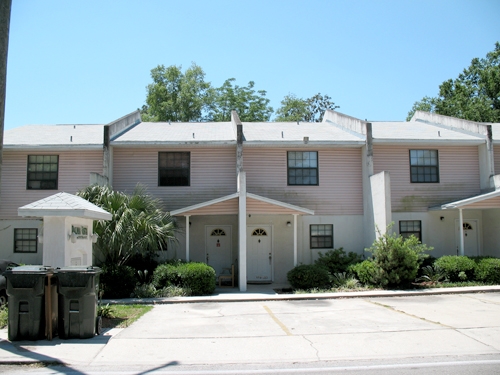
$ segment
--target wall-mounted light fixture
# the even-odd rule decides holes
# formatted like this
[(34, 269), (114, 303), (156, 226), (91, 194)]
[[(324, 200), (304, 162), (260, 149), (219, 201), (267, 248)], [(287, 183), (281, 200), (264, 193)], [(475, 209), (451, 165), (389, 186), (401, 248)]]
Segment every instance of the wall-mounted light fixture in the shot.
[(38, 236), (38, 241), (41, 245), (43, 242), (43, 235), (41, 234), (39, 235)]
[(289, 221), (287, 221), (286, 225), (288, 226), (286, 227), (291, 227), (291, 222)]
[(74, 233), (68, 234), (68, 240), (71, 240), (72, 243), (76, 243), (77, 238), (77, 234), (73, 232)]
[(90, 238), (91, 238), (92, 243), (96, 243), (98, 238), (98, 237), (97, 233), (93, 233)]

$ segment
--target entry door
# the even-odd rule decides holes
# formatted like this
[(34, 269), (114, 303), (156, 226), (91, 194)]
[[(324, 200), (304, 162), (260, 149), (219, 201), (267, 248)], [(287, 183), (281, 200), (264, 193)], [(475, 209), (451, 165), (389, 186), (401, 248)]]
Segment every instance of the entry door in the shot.
[(272, 226), (247, 226), (247, 282), (253, 282), (272, 283)]
[(217, 276), (221, 273), (223, 268), (231, 268), (232, 261), (231, 240), (231, 226), (206, 226), (206, 238), (205, 242), (206, 246), (206, 263), (215, 269)]
[[(467, 256), (479, 256), (478, 235), (478, 220), (463, 220), (464, 254)], [(460, 229), (459, 220), (456, 220), (455, 229), (456, 233), (457, 253), (459, 253), (460, 249)]]

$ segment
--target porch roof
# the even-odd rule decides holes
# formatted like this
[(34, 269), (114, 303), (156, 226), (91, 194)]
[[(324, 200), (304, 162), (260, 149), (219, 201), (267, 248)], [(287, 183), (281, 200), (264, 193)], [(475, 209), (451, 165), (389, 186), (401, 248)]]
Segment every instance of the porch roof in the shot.
[[(197, 204), (180, 209), (171, 211), (171, 216), (185, 216), (216, 215), (237, 215), (238, 211), (239, 193), (233, 193), (233, 194)], [(310, 215), (314, 215), (314, 210), (309, 209), (250, 193), (246, 193), (246, 210), (247, 214), (287, 214)]]
[(487, 209), (500, 208), (500, 190), (495, 190), (495, 191), (452, 202), (430, 208), (430, 210), (436, 210), (459, 209)]

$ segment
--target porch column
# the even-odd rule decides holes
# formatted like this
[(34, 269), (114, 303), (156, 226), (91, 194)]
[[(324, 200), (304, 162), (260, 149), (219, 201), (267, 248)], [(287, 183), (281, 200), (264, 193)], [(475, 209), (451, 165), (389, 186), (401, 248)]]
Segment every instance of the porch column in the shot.
[(244, 171), (240, 171), (238, 175), (239, 208), (238, 217), (238, 227), (239, 249), (239, 254), (238, 261), (239, 265), (238, 270), (238, 278), (239, 288), (241, 292), (247, 291), (247, 250), (246, 246), (247, 242), (246, 236), (247, 224), (246, 195), (246, 176)]
[(186, 236), (186, 261), (189, 262), (190, 260), (190, 254), (189, 256), (190, 246), (189, 242), (190, 236), (190, 227), (189, 222), (190, 216), (188, 215), (185, 216)]
[(464, 255), (464, 240), (463, 221), (463, 211), (460, 207), (459, 212), (459, 226), (460, 240), (460, 244), (459, 255)]
[(293, 236), (294, 246), (293, 244), (294, 254), (294, 267), (296, 267), (298, 262), (297, 255), (297, 218), (298, 214), (293, 214)]

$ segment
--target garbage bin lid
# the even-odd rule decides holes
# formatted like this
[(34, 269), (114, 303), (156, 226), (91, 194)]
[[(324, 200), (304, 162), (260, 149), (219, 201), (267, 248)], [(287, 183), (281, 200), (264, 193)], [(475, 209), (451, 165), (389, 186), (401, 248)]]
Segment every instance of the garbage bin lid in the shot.
[(50, 274), (54, 273), (54, 268), (50, 267), (51, 266), (33, 265), (28, 265), (24, 266), (21, 266), (15, 267), (9, 270), (5, 271), (5, 274)]
[(98, 267), (90, 266), (70, 266), (66, 267), (60, 267), (56, 268), (55, 272), (58, 273), (76, 272), (81, 273), (100, 273), (101, 271), (102, 270)]

